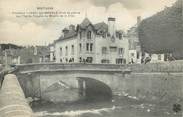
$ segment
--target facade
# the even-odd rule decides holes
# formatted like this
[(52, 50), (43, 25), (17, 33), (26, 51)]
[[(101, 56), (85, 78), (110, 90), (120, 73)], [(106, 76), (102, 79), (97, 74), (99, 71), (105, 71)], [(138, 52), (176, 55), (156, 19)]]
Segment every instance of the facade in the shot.
[(151, 63), (155, 63), (164, 62), (165, 60), (165, 54), (152, 54), (151, 57)]
[(32, 47), (27, 47), (20, 50), (19, 52), (20, 54), (19, 53), (20, 59), (20, 64), (31, 63), (38, 63), (47, 62), (51, 61), (49, 59), (49, 48), (46, 46), (30, 46)]
[(47, 62), (51, 61), (49, 59), (49, 48), (46, 46), (33, 46), (35, 47), (31, 46), (33, 47), (24, 47), (15, 49), (11, 48), (3, 50), (0, 53), (1, 53), (0, 56), (0, 64), (8, 65), (19, 64), (36, 63)]
[(50, 56), (49, 54), (50, 58), (49, 57), (50, 61), (51, 62), (55, 62), (55, 49), (54, 44), (50, 44), (49, 46), (49, 50)]
[(131, 64), (135, 63), (136, 64), (146, 63), (148, 62), (153, 63), (157, 63), (166, 61), (166, 57), (165, 54), (159, 54), (151, 53), (143, 52), (141, 46), (139, 39), (138, 32), (138, 27), (141, 22), (141, 17), (139, 17), (141, 16), (137, 17), (137, 24), (129, 29), (127, 33), (127, 37), (129, 41), (129, 63)]
[[(62, 30), (63, 34), (59, 39), (55, 41), (54, 46), (54, 51), (51, 55), (55, 54), (55, 61), (58, 63), (68, 63), (72, 62), (76, 63), (80, 62), (93, 63), (122, 64), (130, 62), (128, 61), (128, 56), (129, 50), (128, 52), (129, 46), (128, 39), (124, 37), (124, 32), (120, 30), (116, 30), (115, 23), (116, 19), (114, 18), (108, 18), (108, 24), (101, 22), (96, 24), (92, 24), (88, 18), (86, 18), (82, 21), (83, 22), (75, 27), (74, 25), (70, 25), (69, 28), (65, 28)], [(53, 60), (53, 57), (49, 59)]]
[(141, 17), (139, 17), (141, 16), (137, 17), (137, 24), (129, 29), (127, 33), (127, 37), (129, 40), (129, 63), (131, 64), (136, 63), (140, 63), (138, 64), (142, 63), (142, 54), (141, 47), (138, 36), (138, 27), (141, 21)]

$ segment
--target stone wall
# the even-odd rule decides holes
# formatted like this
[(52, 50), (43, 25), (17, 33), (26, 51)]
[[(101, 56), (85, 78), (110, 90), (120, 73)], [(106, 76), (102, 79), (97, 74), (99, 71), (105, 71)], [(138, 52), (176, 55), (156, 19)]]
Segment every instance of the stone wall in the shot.
[(25, 98), (24, 93), (21, 88), (16, 76), (13, 74), (9, 74), (5, 76), (2, 87), (0, 91), (0, 116), (3, 117), (33, 117), (33, 113), (32, 110), (29, 105), (26, 99)]

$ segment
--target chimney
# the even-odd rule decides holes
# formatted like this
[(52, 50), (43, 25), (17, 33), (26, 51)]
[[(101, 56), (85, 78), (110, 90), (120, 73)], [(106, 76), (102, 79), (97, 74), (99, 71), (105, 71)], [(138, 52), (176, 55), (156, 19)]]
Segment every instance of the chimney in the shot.
[(141, 16), (138, 16), (137, 19), (137, 25), (138, 27), (141, 22), (142, 21)]
[(111, 35), (109, 36), (115, 38), (117, 36), (115, 34), (116, 30), (115, 23), (116, 19), (111, 17), (109, 17), (108, 20), (108, 33)]

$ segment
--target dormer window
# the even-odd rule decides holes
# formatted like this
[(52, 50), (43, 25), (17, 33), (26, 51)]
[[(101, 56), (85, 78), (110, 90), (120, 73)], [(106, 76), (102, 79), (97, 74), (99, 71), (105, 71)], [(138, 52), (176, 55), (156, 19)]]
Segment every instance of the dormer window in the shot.
[(65, 27), (62, 31), (64, 35), (64, 37), (68, 34), (69, 30), (66, 28)]
[(87, 39), (91, 39), (91, 31), (88, 31), (87, 35)]

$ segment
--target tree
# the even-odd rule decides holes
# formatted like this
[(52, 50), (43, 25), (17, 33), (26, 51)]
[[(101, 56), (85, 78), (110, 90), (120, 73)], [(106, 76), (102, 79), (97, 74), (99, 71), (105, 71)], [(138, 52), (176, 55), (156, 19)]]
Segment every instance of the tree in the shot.
[(172, 53), (183, 50), (183, 17), (182, 15), (183, 11), (182, 4), (182, 0), (178, 0), (172, 7), (168, 7), (166, 8), (162, 11), (147, 19), (143, 20), (139, 26), (138, 30), (139, 40), (141, 44), (142, 50), (149, 53)]

